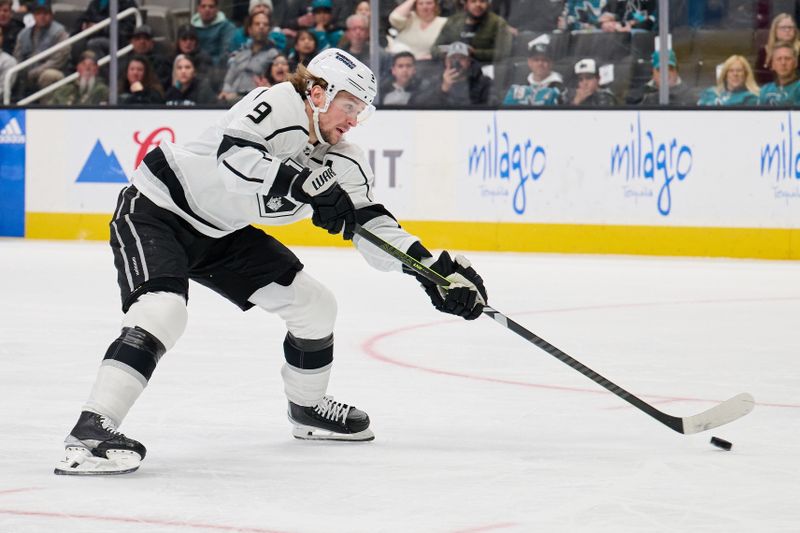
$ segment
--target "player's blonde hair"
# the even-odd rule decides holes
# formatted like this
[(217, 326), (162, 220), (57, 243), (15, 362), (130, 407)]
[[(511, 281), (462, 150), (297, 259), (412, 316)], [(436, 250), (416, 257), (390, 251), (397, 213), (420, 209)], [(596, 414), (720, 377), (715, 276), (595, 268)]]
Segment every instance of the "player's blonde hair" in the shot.
[(326, 80), (313, 75), (304, 65), (298, 64), (296, 71), (288, 76), (287, 80), (292, 84), (297, 92), (304, 97), (305, 97), (310, 86), (317, 85), (324, 89), (327, 89), (328, 84)]

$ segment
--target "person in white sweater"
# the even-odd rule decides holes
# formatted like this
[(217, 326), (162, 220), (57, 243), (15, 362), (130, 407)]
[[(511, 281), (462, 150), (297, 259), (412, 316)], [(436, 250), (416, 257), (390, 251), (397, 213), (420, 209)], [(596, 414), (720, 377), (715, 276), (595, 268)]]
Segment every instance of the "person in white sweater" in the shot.
[(389, 21), (392, 27), (398, 32), (389, 44), (388, 50), (393, 54), (403, 51), (410, 51), (418, 61), (431, 59), (431, 49), (447, 19), (439, 15), (440, 9), (438, 0), (406, 0), (389, 14)]

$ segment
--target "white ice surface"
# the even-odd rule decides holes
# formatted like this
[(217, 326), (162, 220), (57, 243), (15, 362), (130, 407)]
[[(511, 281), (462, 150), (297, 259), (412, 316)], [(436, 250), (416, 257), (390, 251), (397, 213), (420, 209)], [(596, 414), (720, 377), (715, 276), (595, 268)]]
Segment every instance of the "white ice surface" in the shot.
[[(190, 286), (189, 327), (173, 351), (166, 355), (121, 429), (149, 447), (141, 470), (128, 476), (85, 478), (54, 476), (51, 472), (108, 345), (117, 335), (121, 316), (111, 254), (104, 243), (53, 243), (5, 239), (0, 248), (0, 532), (387, 532), (800, 532), (800, 367), (797, 324), (800, 313), (800, 263), (718, 260), (468, 253), (485, 279), (492, 305), (619, 385), (673, 415), (688, 416), (740, 392), (751, 392), (758, 402), (753, 413), (729, 425), (690, 437), (673, 432), (486, 317), (469, 323), (436, 313), (410, 277), (373, 271), (354, 250), (296, 249), (310, 272), (333, 289), (340, 303), (331, 393), (368, 411), (377, 440), (370, 443), (317, 443), (291, 439), (280, 375), (283, 323), (257, 309), (244, 313), (197, 284)], [(712, 433), (735, 443), (731, 452), (718, 451), (708, 443)]]

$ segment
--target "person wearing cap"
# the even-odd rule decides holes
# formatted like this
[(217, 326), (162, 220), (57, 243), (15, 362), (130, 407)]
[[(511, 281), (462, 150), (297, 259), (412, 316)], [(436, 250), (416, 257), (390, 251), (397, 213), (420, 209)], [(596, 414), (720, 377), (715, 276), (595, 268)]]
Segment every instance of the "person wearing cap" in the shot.
[(150, 63), (156, 76), (162, 87), (169, 87), (171, 82), (172, 70), (172, 64), (166, 55), (160, 52), (156, 47), (152, 30), (149, 25), (144, 24), (135, 28), (132, 33), (130, 40), (132, 48), (131, 54), (120, 59), (120, 70), (124, 70), (127, 65), (128, 58), (134, 55), (139, 55), (145, 57)]
[[(286, 2), (278, 2), (279, 7), (285, 5), (283, 17), (275, 19), (282, 29), (290, 38), (294, 38), (297, 31), (301, 29), (310, 29), (314, 27), (316, 23), (314, 13), (314, 0), (290, 0)], [(332, 0), (331, 7), (331, 19), (334, 27), (338, 29), (342, 29), (346, 28), (346, 21), (347, 17), (355, 13), (355, 6), (359, 0)]]
[(512, 36), (507, 22), (501, 17), (490, 10), (488, 0), (465, 0), (463, 9), (448, 17), (431, 50), (434, 58), (441, 58), (443, 54), (440, 45), (445, 45), (458, 41), (466, 42), (469, 47), (469, 55), (482, 65), (502, 62), (511, 54)]
[(746, 58), (740, 55), (732, 55), (725, 61), (720, 69), (717, 84), (704, 90), (698, 101), (698, 106), (727, 106), (758, 105), (759, 88), (755, 80), (754, 72)]
[(224, 69), (228, 58), (228, 51), (236, 29), (235, 25), (226, 18), (225, 14), (220, 11), (218, 5), (218, 0), (199, 0), (196, 13), (191, 17), (191, 24), (197, 33), (199, 45), (212, 59), (214, 66)]
[[(677, 57), (673, 50), (669, 50), (667, 66), (668, 70), (669, 96), (668, 106), (690, 106), (696, 104), (697, 96), (687, 85), (683, 83), (679, 75)], [(655, 106), (659, 105), (660, 69), (660, 51), (655, 51), (652, 56), (652, 79), (642, 87), (631, 89), (626, 98), (626, 103), (630, 105), (650, 105)]]
[[(63, 25), (54, 20), (50, 0), (35, 0), (31, 6), (35, 24), (21, 31), (18, 37), (14, 52), (14, 57), (19, 63), (68, 39), (69, 35)], [(21, 90), (25, 96), (29, 95), (57, 80), (60, 72), (62, 79), (70, 54), (70, 47), (68, 46), (56, 52), (25, 70), (24, 75), (20, 82)]]
[(263, 12), (247, 17), (246, 22), (250, 38), (247, 44), (233, 55), (228, 62), (228, 68), (224, 78), (222, 90), (219, 95), (219, 99), (231, 104), (237, 101), (243, 96), (256, 87), (256, 77), (261, 75), (265, 71), (267, 66), (280, 52), (269, 39), (269, 17)]
[(491, 103), (492, 80), (483, 74), (480, 64), (471, 57), (469, 48), (466, 43), (456, 41), (448, 46), (444, 61), (444, 70), (439, 83), (435, 84), (432, 89), (419, 97), (421, 104), (442, 107), (467, 107), (477, 105), (486, 105)]
[[(334, 48), (325, 50), (283, 82), (268, 89), (256, 88), (185, 145), (163, 141), (147, 154), (119, 195), (111, 223), (110, 239), (124, 317), (99, 366), (91, 392), (66, 440), (54, 473), (74, 476), (124, 474), (137, 471), (148, 452), (144, 445), (117, 430), (144, 392), (163, 396), (165, 381), (149, 383), (160, 362), (183, 336), (189, 319), (188, 296), (195, 288), (189, 280), (202, 284), (244, 311), (256, 308), (276, 316), (285, 324), (286, 332), (267, 340), (258, 323), (245, 336), (253, 345), (251, 356), (262, 358), (265, 351), (285, 358), (280, 371), (286, 400), (268, 407), (287, 414), (295, 438), (309, 441), (365, 442), (375, 439), (368, 413), (329, 394), (328, 387), (334, 365), (336, 296), (307, 270), (297, 255), (261, 226), (281, 226), (312, 219), (296, 231), (332, 235), (351, 244), (372, 268), (386, 273), (384, 284), (403, 283), (421, 299), (423, 291), (437, 311), (472, 321), (481, 316), (488, 299), (483, 280), (466, 258), (443, 251), (436, 258), (416, 236), (404, 230), (386, 206), (377, 203), (375, 181), (366, 152), (345, 136), (370, 117), (377, 90), (375, 76), (369, 68), (347, 52)], [(188, 445), (195, 460), (218, 466), (218, 457), (210, 457), (202, 442), (191, 441), (177, 428), (140, 417), (135, 423), (148, 425), (182, 451)], [(447, 279), (446, 290), (410, 269), (365, 238), (363, 228)], [(394, 295), (377, 284), (374, 291), (373, 308), (390, 313)], [(226, 431), (228, 415), (222, 412), (217, 421), (232, 450), (242, 441), (238, 431)], [(241, 339), (232, 339), (231, 350), (216, 355), (231, 361), (242, 355)], [(237, 401), (233, 408), (250, 410), (253, 416), (267, 408)], [(397, 415), (406, 415), (402, 402), (397, 402)], [(318, 453), (332, 455), (328, 444)], [(349, 343), (340, 343), (337, 349), (347, 351)]]
[(798, 54), (791, 42), (779, 42), (773, 47), (770, 66), (774, 73), (774, 81), (761, 87), (758, 105), (769, 106), (795, 106), (800, 104), (800, 80), (797, 73), (798, 61)]
[(571, 105), (576, 106), (614, 106), (618, 103), (616, 97), (609, 89), (599, 87), (600, 77), (596, 61), (590, 58), (586, 58), (579, 61), (575, 64), (574, 71), (576, 78), (576, 89), (567, 92), (566, 102)]
[(332, 9), (333, 5), (332, 0), (312, 0), (312, 13), (314, 17), (314, 24), (310, 30), (317, 35), (318, 46), (318, 50), (323, 50), (337, 45), (344, 35), (343, 31), (335, 27), (332, 16)]
[(509, 106), (554, 106), (562, 103), (565, 90), (562, 77), (560, 73), (553, 71), (553, 62), (550, 50), (548, 37), (544, 36), (529, 42), (527, 63), (529, 71), (526, 79), (527, 83), (512, 84), (507, 91), (501, 104)]
[(181, 54), (188, 56), (192, 61), (195, 68), (196, 74), (199, 78), (207, 78), (212, 70), (212, 60), (209, 54), (200, 48), (196, 31), (193, 26), (186, 24), (179, 27), (177, 31), (176, 48), (175, 56), (172, 57), (173, 64), (176, 57)]
[(279, 24), (283, 30), (290, 38), (294, 38), (300, 29), (310, 29), (314, 24), (314, 18), (311, 5), (313, 0), (294, 0), (286, 3), (286, 12)]
[(79, 77), (72, 82), (57, 89), (47, 104), (60, 105), (84, 105), (91, 106), (108, 104), (109, 88), (105, 81), (98, 75), (99, 69), (96, 54), (90, 50), (86, 50), (80, 56), (76, 69)]

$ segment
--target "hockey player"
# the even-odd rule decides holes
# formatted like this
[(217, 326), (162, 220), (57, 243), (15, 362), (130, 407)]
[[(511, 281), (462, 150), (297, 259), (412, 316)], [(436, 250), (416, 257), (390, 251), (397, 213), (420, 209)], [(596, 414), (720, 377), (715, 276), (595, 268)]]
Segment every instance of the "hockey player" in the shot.
[(146, 447), (116, 430), (147, 384), (162, 355), (174, 346), (186, 327), (189, 278), (207, 286), (245, 310), (257, 306), (284, 319), (288, 331), (283, 342), (285, 361), (281, 371), (288, 403), (288, 414), (295, 438), (361, 441), (374, 439), (367, 413), (326, 395), (333, 358), (333, 331), (337, 303), (329, 290), (304, 271), (301, 261), (279, 241), (249, 224), (287, 224), (311, 216), (313, 224), (352, 241), (369, 264), (380, 270), (402, 270), (401, 264), (353, 233), (358, 223), (429, 266), (452, 281), (446, 292), (420, 276), (419, 281), (437, 309), (469, 319), (479, 317), (487, 298), (482, 279), (462, 256), (452, 258), (445, 250), (435, 260), (416, 237), (402, 230), (387, 209), (373, 200), (373, 176), (361, 149), (343, 140), (344, 133), (370, 116), (377, 82), (369, 68), (342, 50), (328, 49), (292, 75), (289, 81), (250, 92), (197, 140), (182, 147), (165, 142), (148, 154), (133, 177), (132, 184), (121, 192), (111, 225), (111, 240), (124, 314), (120, 336), (110, 344), (99, 369), (97, 378), (77, 422), (65, 440), (66, 454), (54, 469), (57, 474), (116, 474), (136, 471), (145, 455)]

